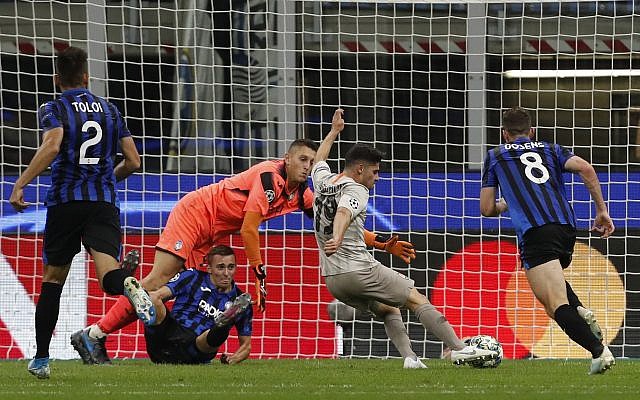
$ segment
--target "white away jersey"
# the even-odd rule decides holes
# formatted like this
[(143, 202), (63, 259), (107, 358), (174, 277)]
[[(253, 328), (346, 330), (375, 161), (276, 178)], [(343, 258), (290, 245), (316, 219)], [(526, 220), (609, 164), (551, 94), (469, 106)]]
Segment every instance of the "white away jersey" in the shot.
[[(311, 173), (314, 189), (314, 230), (319, 249), (321, 270), (323, 276), (334, 275), (369, 268), (377, 262), (368, 250), (364, 241), (364, 225), (369, 194), (369, 190), (366, 186), (356, 183), (352, 178), (332, 173), (326, 161), (322, 161), (315, 164)], [(338, 207), (343, 207), (351, 211), (352, 218), (351, 223), (346, 231), (341, 245), (337, 252), (329, 257), (325, 256), (324, 249), (325, 242), (333, 237), (333, 221)]]

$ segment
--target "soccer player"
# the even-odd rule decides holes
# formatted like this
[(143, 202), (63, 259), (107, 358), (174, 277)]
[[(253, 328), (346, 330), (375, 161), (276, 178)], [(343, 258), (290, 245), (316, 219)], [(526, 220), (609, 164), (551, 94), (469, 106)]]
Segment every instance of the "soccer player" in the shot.
[(425, 327), (452, 348), (451, 359), (457, 364), (495, 358), (499, 355), (493, 351), (474, 348), (465, 345), (458, 337), (444, 316), (430, 303), (426, 297), (417, 291), (412, 280), (377, 261), (367, 249), (369, 245), (401, 257), (407, 263), (416, 258), (412, 243), (399, 241), (397, 236), (386, 238), (364, 230), (369, 193), (379, 178), (380, 163), (383, 156), (377, 149), (365, 144), (356, 144), (346, 153), (344, 169), (341, 174), (332, 173), (326, 161), (332, 145), (344, 127), (343, 110), (339, 109), (334, 112), (332, 128), (318, 149), (312, 175), (315, 193), (314, 207), (315, 221), (315, 233), (320, 253), (320, 264), (327, 288), (335, 298), (359, 310), (371, 312), (383, 320), (387, 334), (404, 359), (404, 368), (426, 368), (413, 351), (398, 307), (403, 306), (411, 310)]
[[(37, 350), (34, 358), (28, 363), (28, 371), (39, 378), (50, 378), (49, 346), (59, 313), (60, 296), (73, 258), (79, 251), (81, 242), (94, 259), (98, 281), (107, 294), (123, 294), (125, 278), (137, 282), (120, 269), (121, 235), (118, 197), (115, 187), (116, 181), (124, 179), (140, 167), (140, 157), (124, 120), (116, 106), (87, 90), (88, 80), (87, 53), (80, 48), (69, 47), (57, 55), (55, 83), (63, 92), (58, 98), (42, 105), (38, 113), (43, 136), (42, 143), (29, 165), (17, 180), (10, 197), (10, 203), (19, 213), (29, 206), (24, 197), (24, 187), (51, 165), (51, 183), (45, 202), (47, 209), (43, 253), (43, 276), (40, 296), (36, 307), (35, 324)], [(135, 305), (148, 321), (154, 319), (150, 298), (144, 292), (140, 292)], [(118, 145), (125, 158), (113, 168)]]
[[(234, 282), (234, 277), (237, 270), (234, 252), (229, 246), (219, 245), (211, 248), (206, 257), (207, 272), (191, 269), (179, 272), (164, 286), (150, 293), (157, 313), (156, 321), (151, 325), (145, 325), (145, 335), (147, 352), (154, 363), (189, 364), (209, 363), (216, 355), (219, 347), (227, 340), (232, 326), (235, 326), (238, 336), (239, 348), (232, 355), (222, 355), (221, 361), (226, 364), (235, 364), (244, 360), (249, 356), (251, 349), (252, 317), (251, 296), (247, 293), (243, 293)], [(175, 298), (173, 309), (169, 313), (163, 302)]]
[[(601, 233), (603, 238), (610, 236), (615, 229), (604, 202), (599, 181), (593, 167), (586, 161), (560, 145), (532, 140), (535, 132), (531, 127), (531, 118), (526, 110), (517, 107), (506, 111), (502, 118), (502, 136), (506, 143), (489, 151), (485, 159), (480, 198), (481, 213), (485, 216), (496, 216), (508, 210), (515, 227), (521, 259), (531, 288), (535, 296), (544, 306), (549, 317), (554, 319), (569, 337), (592, 354), (590, 374), (603, 373), (616, 363), (613, 355), (596, 335), (599, 331), (592, 312), (584, 308), (564, 277), (563, 270), (570, 265), (576, 238), (576, 225), (574, 211), (566, 196), (562, 172), (579, 173), (595, 204), (596, 216), (592, 230)], [(496, 201), (496, 190), (499, 186), (503, 197)]]
[[(184, 267), (198, 267), (209, 249), (234, 232), (240, 231), (248, 261), (256, 276), (256, 306), (264, 312), (266, 296), (266, 272), (261, 255), (258, 227), (263, 221), (301, 209), (310, 217), (313, 212), (313, 194), (308, 187), (307, 180), (313, 164), (317, 146), (313, 141), (306, 139), (296, 139), (290, 146), (283, 159), (264, 161), (239, 174), (191, 192), (179, 200), (171, 212), (156, 247), (153, 269), (141, 282), (148, 291), (156, 290), (165, 284)], [(83, 358), (84, 363), (101, 364), (110, 362), (105, 347), (106, 335), (120, 329), (137, 319), (126, 297), (121, 297), (108, 312), (95, 324), (72, 336), (72, 344), (82, 354), (89, 354), (91, 358)]]

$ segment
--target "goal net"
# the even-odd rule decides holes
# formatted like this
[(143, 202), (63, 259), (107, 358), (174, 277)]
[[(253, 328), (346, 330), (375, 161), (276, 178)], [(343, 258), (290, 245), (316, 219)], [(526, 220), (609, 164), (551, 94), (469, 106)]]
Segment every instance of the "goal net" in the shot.
[[(606, 241), (588, 233), (595, 213), (587, 191), (579, 178), (568, 176), (568, 191), (578, 219), (578, 238), (573, 263), (565, 275), (585, 305), (594, 311), (615, 356), (640, 357), (640, 65), (640, 11), (632, 1), (599, 2), (460, 3), (239, 0), (131, 1), (90, 0), (84, 1), (0, 2), (0, 133), (2, 137), (0, 247), (0, 358), (31, 358), (35, 353), (34, 315), (42, 274), (41, 250), (46, 210), (42, 202), (50, 181), (47, 173), (33, 180), (24, 193), (31, 206), (23, 213), (15, 213), (8, 201), (17, 175), (26, 168), (41, 141), (37, 118), (38, 105), (60, 94), (53, 84), (54, 55), (71, 44), (88, 50), (91, 90), (116, 104), (125, 117), (143, 159), (143, 169), (120, 184), (124, 252), (138, 248), (142, 254), (139, 278), (150, 271), (157, 239), (175, 202), (186, 193), (240, 171), (262, 160), (282, 157), (291, 141), (302, 136), (321, 142), (336, 107), (344, 107), (346, 126), (330, 156), (330, 166), (336, 171), (345, 152), (356, 142), (370, 142), (387, 154), (380, 180), (373, 191), (366, 228), (381, 233), (394, 233), (416, 245), (418, 257), (410, 266), (376, 250), (375, 255), (383, 263), (409, 276), (463, 337), (479, 334), (494, 335), (503, 345), (506, 357), (587, 357), (586, 351), (571, 343), (534, 298), (519, 265), (515, 235), (509, 217), (481, 218), (479, 200), (482, 162), (487, 150), (500, 143), (500, 112), (515, 105), (531, 110), (538, 139), (564, 144), (596, 167), (617, 232)], [(311, 221), (298, 212), (262, 225), (263, 258), (269, 270), (267, 312), (255, 313), (251, 357), (398, 357), (380, 320), (335, 303), (321, 280)], [(68, 339), (71, 333), (99, 319), (116, 301), (101, 292), (90, 257), (83, 250), (74, 260), (63, 294), (60, 316), (50, 350), (53, 358), (76, 358)], [(111, 357), (146, 357), (142, 325), (137, 323), (109, 336), (107, 344)], [(402, 312), (415, 352), (421, 357), (440, 358), (444, 346), (408, 312)], [(253, 293), (252, 273), (241, 267), (235, 281)], [(227, 241), (238, 250), (239, 265), (246, 265), (241, 239), (236, 234)], [(232, 335), (223, 352), (238, 346)]]

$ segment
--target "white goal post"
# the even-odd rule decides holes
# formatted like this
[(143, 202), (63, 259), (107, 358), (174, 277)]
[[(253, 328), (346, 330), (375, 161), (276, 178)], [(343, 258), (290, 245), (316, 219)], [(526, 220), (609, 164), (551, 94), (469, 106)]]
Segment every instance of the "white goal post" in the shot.
[[(36, 108), (59, 94), (53, 83), (55, 53), (71, 45), (88, 50), (92, 90), (119, 105), (143, 158), (143, 169), (119, 185), (125, 250), (142, 250), (141, 276), (151, 269), (156, 240), (174, 203), (185, 194), (265, 159), (282, 157), (291, 141), (302, 136), (321, 142), (335, 108), (345, 108), (346, 127), (329, 158), (334, 170), (351, 144), (368, 141), (386, 153), (382, 176), (373, 193), (366, 227), (380, 233), (396, 233), (415, 244), (419, 256), (410, 266), (377, 251), (375, 257), (415, 280), (417, 286), (445, 314), (460, 336), (493, 335), (502, 343), (506, 357), (586, 357), (585, 351), (569, 341), (532, 295), (519, 268), (514, 230), (508, 217), (482, 218), (479, 211), (480, 171), (487, 150), (500, 143), (500, 116), (502, 110), (518, 105), (531, 111), (538, 138), (563, 144), (595, 165), (617, 230), (613, 237), (604, 241), (588, 233), (594, 214), (587, 190), (578, 178), (569, 177), (568, 194), (577, 213), (578, 237), (574, 262), (565, 274), (584, 303), (594, 311), (615, 356), (640, 357), (640, 10), (634, 1), (523, 2), (319, 1), (235, 0), (87, 1), (0, 1), (0, 135), (2, 139), (0, 233), (0, 358), (29, 358), (35, 353), (33, 311), (40, 289), (45, 208), (42, 200), (50, 181), (47, 173), (33, 181), (25, 193), (31, 205), (23, 214), (15, 213), (8, 202), (14, 180), (27, 166), (40, 142)], [(255, 314), (252, 357), (398, 357), (380, 321), (349, 309), (337, 311), (321, 278), (311, 222), (299, 212), (263, 225), (261, 231), (269, 273), (268, 311)], [(52, 349), (53, 358), (77, 357), (67, 340), (70, 333), (100, 318), (116, 300), (101, 293), (89, 258), (83, 252), (75, 259)], [(147, 357), (140, 323), (110, 335), (107, 345), (113, 357)], [(440, 357), (443, 345), (405, 311), (404, 317), (415, 351), (422, 357)], [(242, 267), (236, 278), (241, 287), (253, 292), (251, 273)], [(238, 235), (229, 240), (239, 251), (241, 266), (246, 263)]]

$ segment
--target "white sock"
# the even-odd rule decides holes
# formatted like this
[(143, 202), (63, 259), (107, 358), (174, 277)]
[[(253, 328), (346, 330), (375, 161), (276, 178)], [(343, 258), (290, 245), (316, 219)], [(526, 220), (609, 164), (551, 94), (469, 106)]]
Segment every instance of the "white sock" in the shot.
[(90, 328), (88, 334), (88, 336), (94, 339), (99, 339), (103, 338), (107, 336), (107, 334), (102, 331), (100, 327), (96, 324), (92, 324)]

